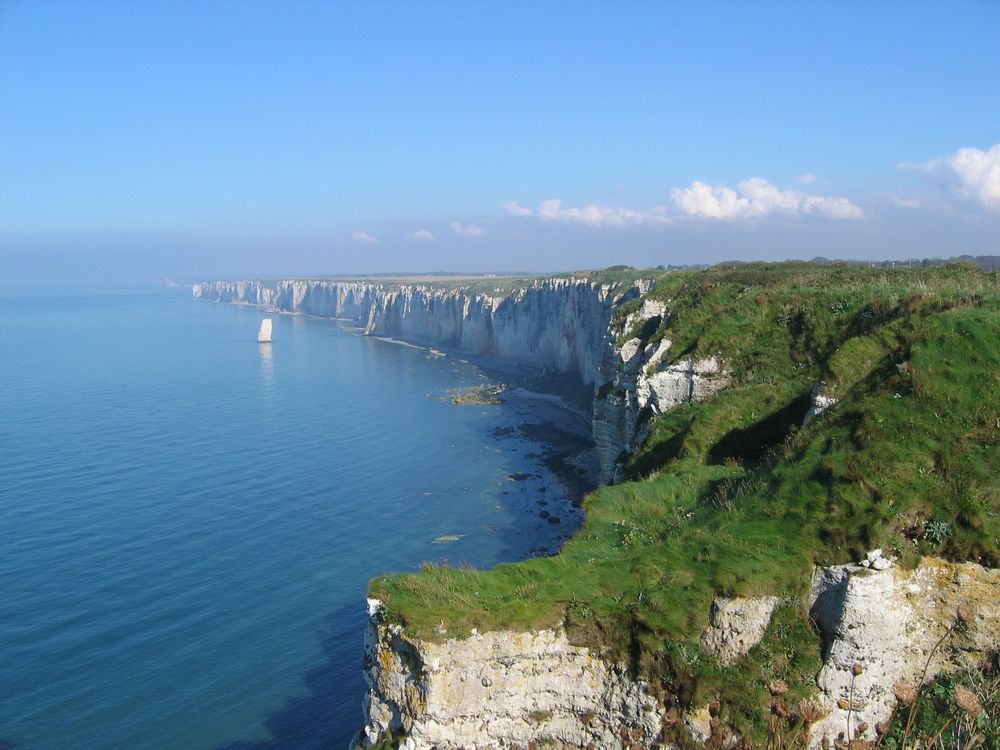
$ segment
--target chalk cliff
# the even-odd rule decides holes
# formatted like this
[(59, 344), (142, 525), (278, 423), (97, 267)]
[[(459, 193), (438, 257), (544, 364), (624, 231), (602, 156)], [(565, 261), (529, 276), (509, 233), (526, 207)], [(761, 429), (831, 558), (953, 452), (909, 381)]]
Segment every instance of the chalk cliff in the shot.
[[(562, 629), (531, 632), (499, 631), (433, 643), (409, 637), (404, 628), (383, 623), (380, 603), (370, 599), (365, 664), (370, 690), (365, 702), (365, 726), (356, 741), (366, 748), (392, 735), (408, 750), (550, 746), (568, 748), (619, 748), (674, 747), (662, 741), (663, 731), (677, 720), (650, 685), (630, 675), (625, 665), (606, 662), (586, 647), (573, 645)], [(801, 604), (809, 609), (827, 645), (814, 699), (827, 715), (811, 728), (810, 748), (832, 742), (850, 723), (853, 737), (874, 738), (875, 723), (888, 719), (895, 705), (891, 686), (901, 679), (914, 685), (941, 672), (976, 667), (1000, 645), (1000, 572), (971, 563), (955, 564), (928, 557), (913, 571), (896, 567), (849, 565), (815, 568), (810, 595)], [(709, 625), (702, 635), (702, 648), (723, 663), (735, 664), (765, 636), (777, 597), (715, 600)], [(692, 739), (711, 740), (711, 729), (696, 718), (708, 709), (692, 709), (686, 722)], [(959, 620), (959, 607), (967, 607), (967, 620)], [(862, 666), (861, 675), (851, 676), (855, 664)]]
[(369, 282), (283, 280), (270, 285), (257, 281), (220, 281), (197, 284), (193, 287), (194, 298), (259, 305), (280, 311), (357, 320), (367, 334), (397, 338), (413, 343), (450, 348), (539, 371), (575, 374), (585, 383), (599, 385), (602, 347), (615, 306), (647, 290), (649, 283), (638, 279), (634, 285), (613, 286), (591, 284), (585, 279), (555, 278), (531, 283), (517, 289), (490, 294), (469, 289), (416, 284), (393, 285)]
[[(271, 283), (244, 280), (205, 282), (193, 285), (194, 298), (262, 306), (276, 311), (355, 320), (366, 334), (394, 338), (416, 344), (453, 349), (536, 372), (570, 375), (595, 388), (594, 437), (598, 447), (601, 482), (612, 481), (620, 453), (636, 448), (640, 412), (648, 405), (657, 413), (677, 403), (704, 398), (720, 386), (718, 361), (682, 361), (669, 366), (661, 365), (670, 343), (662, 342), (654, 352), (634, 351), (636, 339), (619, 346), (619, 330), (664, 313), (663, 306), (649, 303), (623, 321), (613, 322), (616, 308), (647, 291), (652, 283), (639, 277), (633, 283), (614, 285), (593, 284), (585, 278), (549, 278), (492, 293), (460, 287), (356, 281), (284, 280)], [(647, 376), (646, 369), (656, 365), (660, 368)]]
[(644, 748), (660, 734), (660, 711), (646, 684), (630, 677), (625, 667), (605, 662), (587, 648), (571, 644), (563, 630), (475, 633), (463, 640), (449, 639), (439, 644), (410, 638), (402, 628), (382, 622), (380, 602), (369, 599), (369, 624), (366, 636), (365, 670), (370, 689), (365, 704), (366, 724), (356, 741), (366, 747), (390, 736), (403, 740), (401, 747), (414, 750), (499, 747), (510, 748), (538, 743), (561, 743), (557, 746), (604, 748), (632, 744)]

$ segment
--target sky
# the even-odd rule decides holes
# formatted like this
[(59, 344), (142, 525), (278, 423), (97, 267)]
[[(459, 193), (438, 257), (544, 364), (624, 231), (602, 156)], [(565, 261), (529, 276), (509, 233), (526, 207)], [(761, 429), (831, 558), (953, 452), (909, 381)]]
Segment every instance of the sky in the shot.
[(423, 2), (417, 3), (214, 0), (159, 2), (0, 0), (0, 286), (71, 280), (140, 283), (222, 277), (425, 271), (553, 271), (606, 266), (708, 263), (731, 259), (944, 257), (962, 254), (1000, 254), (1000, 2)]

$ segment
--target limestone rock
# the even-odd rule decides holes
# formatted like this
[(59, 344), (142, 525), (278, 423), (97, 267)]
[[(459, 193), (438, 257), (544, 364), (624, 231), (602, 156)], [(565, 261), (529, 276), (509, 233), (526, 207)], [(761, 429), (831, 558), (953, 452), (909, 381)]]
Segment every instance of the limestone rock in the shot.
[(655, 318), (668, 319), (668, 303), (648, 299), (621, 324), (611, 325), (617, 306), (648, 291), (651, 282), (641, 279), (629, 288), (595, 285), (582, 278), (552, 278), (493, 294), (462, 288), (446, 288), (423, 284), (390, 285), (367, 281), (280, 280), (272, 285), (257, 281), (218, 281), (193, 285), (193, 297), (233, 303), (251, 304), (289, 313), (353, 319), (367, 334), (396, 338), (415, 344), (459, 350), (509, 366), (544, 372), (573, 374), (597, 389), (591, 420), (601, 483), (615, 480), (621, 455), (634, 452), (646, 438), (650, 417), (685, 403), (709, 398), (728, 384), (728, 377), (717, 357), (691, 358), (664, 365), (671, 341), (663, 339), (649, 344), (634, 336), (619, 346), (618, 339)]
[(592, 284), (581, 278), (551, 278), (511, 291), (492, 295), (463, 288), (445, 288), (422, 284), (387, 285), (380, 282), (358, 281), (278, 280), (273, 286), (257, 281), (218, 281), (195, 284), (192, 289), (194, 298), (258, 305), (290, 313), (353, 319), (369, 334), (397, 338), (416, 344), (450, 348), (535, 370), (578, 374), (584, 383), (596, 383), (606, 334), (615, 306), (649, 289), (648, 281), (625, 290)]
[(831, 396), (823, 391), (824, 383), (818, 382), (814, 387), (811, 396), (811, 400), (809, 408), (803, 420), (803, 427), (807, 425), (815, 418), (821, 415), (837, 403), (838, 399)]
[[(879, 554), (871, 556), (872, 569), (856, 565), (817, 568), (812, 580), (811, 613), (826, 640), (826, 658), (818, 679), (822, 700), (832, 712), (813, 727), (812, 744), (817, 748), (825, 735), (831, 740), (847, 727), (847, 703), (853, 678), (855, 710), (851, 711), (852, 724), (868, 723), (864, 738), (874, 738), (872, 726), (890, 716), (894, 701), (892, 686), (902, 678), (916, 685), (930, 656), (927, 678), (932, 679), (938, 672), (977, 666), (980, 659), (1000, 647), (1000, 570), (987, 569), (973, 563), (955, 564), (927, 557), (911, 572), (895, 566), (882, 570), (874, 569), (874, 562), (886, 559)], [(960, 604), (968, 605), (974, 614), (972, 621), (951, 633), (938, 650), (931, 655), (934, 644), (956, 623), (956, 613)], [(862, 674), (853, 677), (852, 666), (860, 663)]]
[(466, 639), (433, 643), (409, 638), (403, 629), (383, 623), (380, 606), (370, 607), (364, 659), (370, 691), (365, 704), (365, 726), (356, 743), (367, 748), (389, 735), (405, 735), (412, 750), (509, 748), (537, 743), (565, 743), (574, 747), (617, 747), (623, 728), (646, 746), (654, 746), (660, 734), (662, 710), (657, 701), (648, 692), (645, 683), (631, 679), (624, 667), (604, 662), (586, 648), (570, 644), (563, 630), (476, 633)]
[(711, 721), (711, 715), (708, 706), (704, 706), (699, 708), (693, 709), (686, 714), (684, 720), (689, 736), (696, 742), (704, 743), (711, 739), (712, 734)]
[(729, 385), (729, 377), (718, 358), (686, 359), (665, 365), (661, 362), (671, 344), (665, 340), (640, 348), (640, 339), (630, 339), (617, 351), (612, 338), (609, 343), (611, 353), (603, 359), (600, 373), (606, 382), (595, 399), (593, 429), (600, 466), (600, 482), (618, 481), (619, 460), (622, 455), (635, 452), (643, 443), (650, 418), (683, 404), (707, 400)]
[(747, 653), (762, 640), (769, 625), (774, 609), (780, 601), (778, 597), (736, 598), (717, 597), (712, 604), (710, 616), (710, 625), (703, 631), (700, 642), (702, 649), (716, 657), (720, 663), (726, 665), (731, 664)]

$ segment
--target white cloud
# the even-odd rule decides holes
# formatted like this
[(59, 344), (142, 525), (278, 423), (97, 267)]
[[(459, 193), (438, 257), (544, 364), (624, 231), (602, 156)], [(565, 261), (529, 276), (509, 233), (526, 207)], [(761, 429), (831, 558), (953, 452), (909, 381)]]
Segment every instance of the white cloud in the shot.
[(461, 237), (474, 238), (485, 236), (487, 234), (487, 230), (481, 227), (472, 224), (463, 226), (460, 222), (452, 221), (450, 224), (452, 231), (457, 235)]
[(412, 232), (409, 236), (413, 239), (419, 241), (430, 241), (436, 239), (433, 233), (427, 230), (422, 229)]
[(816, 174), (810, 173), (803, 173), (796, 178), (797, 181), (804, 184), (810, 184), (816, 182), (817, 178)]
[(736, 189), (723, 185), (711, 185), (698, 181), (693, 182), (689, 188), (674, 188), (671, 194), (674, 205), (682, 214), (728, 220), (764, 216), (777, 211), (789, 214), (815, 214), (834, 219), (860, 219), (864, 214), (860, 208), (845, 198), (812, 195), (793, 190), (781, 190), (762, 178), (752, 178), (738, 183)]
[[(864, 215), (862, 209), (845, 198), (815, 195), (795, 190), (782, 190), (761, 178), (752, 178), (738, 183), (735, 189), (725, 185), (711, 185), (697, 180), (686, 188), (676, 188), (671, 191), (672, 205), (654, 207), (642, 210), (593, 204), (579, 207), (564, 207), (560, 199), (545, 200), (533, 211), (512, 200), (504, 205), (508, 213), (521, 217), (532, 216), (543, 222), (575, 223), (595, 227), (661, 226), (672, 223), (680, 217), (695, 217), (731, 220), (764, 216), (773, 213), (796, 215), (810, 214), (835, 219), (861, 219)], [(815, 178), (811, 175), (803, 175), (800, 179)]]
[(981, 205), (992, 210), (1000, 210), (1000, 143), (985, 151), (973, 147), (963, 148), (943, 158), (922, 163), (903, 163), (896, 166), (905, 169), (916, 169), (930, 174), (942, 180), (947, 187), (962, 198)]
[(913, 198), (905, 198), (896, 196), (898, 197), (893, 197), (892, 202), (896, 207), (906, 209), (918, 209), (921, 205), (920, 200)]
[(378, 239), (375, 237), (370, 235), (362, 231), (352, 233), (352, 240), (357, 243), (366, 244), (374, 244), (378, 243)]
[(592, 205), (581, 207), (562, 208), (562, 201), (558, 199), (552, 199), (541, 202), (536, 213), (541, 221), (554, 221), (570, 223), (579, 223), (597, 227), (606, 226), (618, 227), (630, 225), (653, 224), (665, 224), (671, 222), (664, 207), (655, 207), (647, 211)]
[(533, 216), (533, 211), (529, 208), (518, 206), (518, 201), (513, 200), (504, 204), (504, 207), (507, 212), (515, 216), (524, 217)]

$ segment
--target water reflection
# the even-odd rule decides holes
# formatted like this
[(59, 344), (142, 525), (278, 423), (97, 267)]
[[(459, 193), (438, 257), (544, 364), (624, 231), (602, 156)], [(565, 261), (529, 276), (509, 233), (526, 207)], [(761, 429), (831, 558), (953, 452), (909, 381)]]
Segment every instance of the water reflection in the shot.
[(273, 359), (273, 351), (271, 343), (259, 343), (258, 348), (260, 355), (262, 381), (264, 386), (265, 395), (269, 396), (273, 393), (274, 382)]

